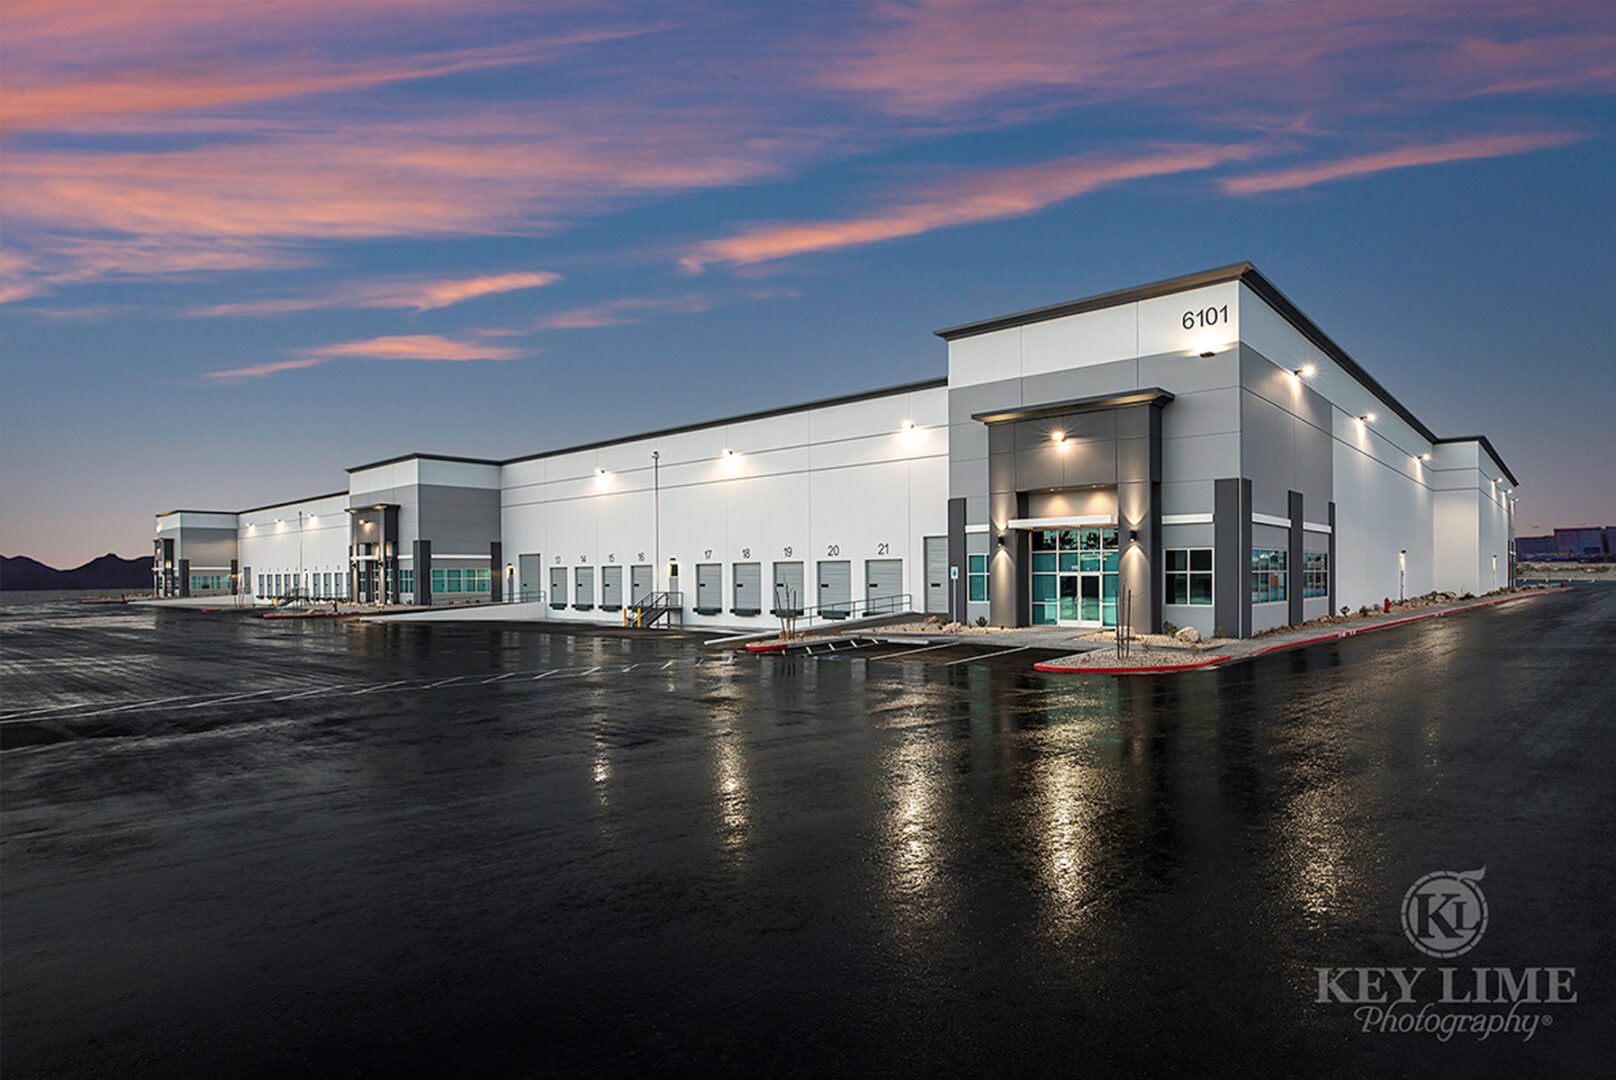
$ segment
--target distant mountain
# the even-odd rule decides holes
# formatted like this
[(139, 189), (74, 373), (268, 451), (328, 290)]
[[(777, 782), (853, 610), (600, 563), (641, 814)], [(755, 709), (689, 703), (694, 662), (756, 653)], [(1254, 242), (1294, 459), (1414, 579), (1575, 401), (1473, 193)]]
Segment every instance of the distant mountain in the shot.
[(25, 556), (0, 556), (0, 590), (9, 591), (76, 589), (150, 590), (152, 582), (152, 558), (125, 559), (108, 553), (72, 570), (57, 570)]

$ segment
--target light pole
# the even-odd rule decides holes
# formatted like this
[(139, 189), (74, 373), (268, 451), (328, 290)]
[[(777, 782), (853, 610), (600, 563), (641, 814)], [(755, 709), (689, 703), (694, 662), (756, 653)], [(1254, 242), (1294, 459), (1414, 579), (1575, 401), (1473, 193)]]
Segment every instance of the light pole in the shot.
[(653, 517), (654, 521), (653, 582), (653, 591), (660, 591), (660, 516), (659, 451), (654, 450), (652, 454), (653, 464), (653, 492), (654, 502)]

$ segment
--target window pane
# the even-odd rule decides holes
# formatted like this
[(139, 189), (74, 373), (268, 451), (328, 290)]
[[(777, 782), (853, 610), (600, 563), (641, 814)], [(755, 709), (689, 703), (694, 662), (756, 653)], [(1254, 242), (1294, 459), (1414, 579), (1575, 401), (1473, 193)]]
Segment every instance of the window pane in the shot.
[(1108, 572), (1116, 572), (1118, 569), (1119, 557), (1119, 553), (1115, 551), (1106, 551), (1103, 556), (1103, 569)]
[(986, 572), (987, 555), (983, 554), (973, 554), (968, 556), (968, 565), (969, 573), (974, 574), (981, 574)]
[(988, 600), (987, 589), (987, 579), (985, 575), (974, 574), (969, 576), (969, 601), (982, 602)]
[(1057, 532), (1052, 530), (1037, 530), (1032, 533), (1032, 550), (1037, 551), (1055, 551), (1057, 544)]
[(1114, 549), (1118, 547), (1118, 530), (1113, 527), (1108, 527), (1100, 531), (1102, 539), (1102, 544), (1105, 549)]
[(1080, 570), (1087, 572), (1098, 572), (1101, 568), (1101, 556), (1097, 553), (1090, 553), (1086, 552), (1080, 555)]
[(1052, 604), (1035, 604), (1033, 608), (1033, 625), (1056, 625), (1056, 606)]
[(1180, 573), (1169, 573), (1166, 577), (1166, 587), (1165, 604), (1184, 604), (1188, 602), (1188, 596), (1187, 575)]
[(1086, 529), (1081, 531), (1081, 550), (1086, 551), (1098, 551), (1101, 547), (1099, 530), (1093, 529)]
[(1167, 549), (1166, 554), (1166, 569), (1170, 572), (1186, 570), (1189, 554), (1186, 549)]
[(1105, 600), (1114, 600), (1118, 593), (1118, 578), (1116, 574), (1106, 574), (1101, 578), (1102, 586), (1102, 595)]
[(1078, 561), (1079, 557), (1078, 553), (1064, 551), (1059, 554), (1059, 567), (1060, 571), (1070, 573), (1078, 571)]
[(1190, 569), (1198, 571), (1212, 571), (1212, 549), (1195, 549), (1189, 552), (1190, 562)]
[(1052, 601), (1056, 600), (1057, 576), (1052, 574), (1034, 574), (1032, 578), (1032, 598), (1035, 602)]
[(1063, 550), (1077, 550), (1081, 544), (1080, 531), (1075, 529), (1061, 530), (1060, 537), (1060, 545)]
[(1197, 605), (1209, 605), (1213, 602), (1212, 598), (1213, 590), (1211, 574), (1198, 573), (1190, 575), (1190, 603)]
[(1057, 569), (1057, 556), (1053, 553), (1042, 553), (1032, 555), (1032, 569), (1034, 573), (1054, 573)]

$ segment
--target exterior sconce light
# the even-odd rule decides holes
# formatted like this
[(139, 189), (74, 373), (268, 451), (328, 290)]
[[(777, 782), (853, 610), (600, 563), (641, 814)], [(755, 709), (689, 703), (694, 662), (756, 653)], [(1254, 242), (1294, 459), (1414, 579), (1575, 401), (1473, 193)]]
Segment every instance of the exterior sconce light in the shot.
[(1211, 358), (1215, 355), (1215, 351), (1211, 350), (1207, 350), (1199, 353), (1199, 357), (1204, 359)]
[(1293, 371), (1293, 375), (1300, 380), (1310, 379), (1316, 375), (1316, 366), (1312, 364), (1305, 364)]
[(916, 426), (914, 421), (911, 419), (906, 419), (902, 422), (901, 429), (906, 432), (910, 432), (914, 430)]
[(996, 547), (1002, 548), (1006, 546), (1006, 536), (1000, 533), (996, 538)]
[(1130, 542), (1137, 543), (1139, 538), (1138, 530), (1132, 527), (1129, 531), (1129, 538)]
[(1056, 430), (1051, 433), (1051, 441), (1058, 445), (1065, 443), (1067, 438), (1066, 433), (1062, 430)]
[(1360, 423), (1364, 423), (1366, 424), (1375, 422), (1377, 418), (1376, 414), (1372, 412), (1368, 412), (1359, 416), (1358, 419)]

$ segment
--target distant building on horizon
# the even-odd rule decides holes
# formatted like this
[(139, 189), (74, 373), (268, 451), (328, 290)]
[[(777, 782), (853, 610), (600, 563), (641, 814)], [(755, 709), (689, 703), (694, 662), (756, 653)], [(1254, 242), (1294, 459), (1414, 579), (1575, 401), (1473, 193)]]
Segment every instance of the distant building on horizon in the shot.
[(1552, 534), (1540, 536), (1518, 536), (1515, 540), (1516, 557), (1520, 559), (1608, 559), (1616, 555), (1616, 526), (1577, 526), (1556, 528)]

